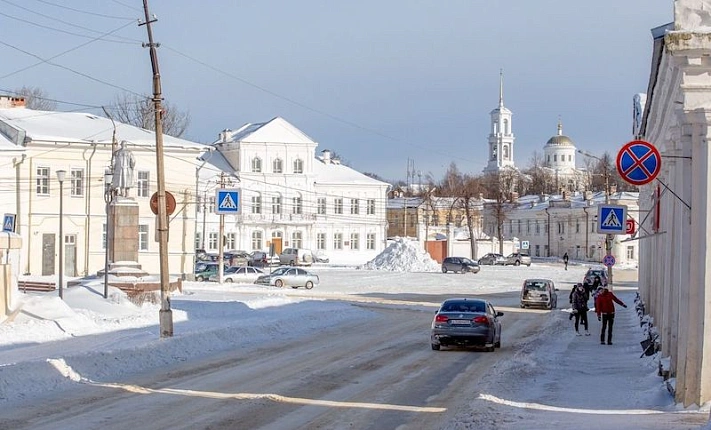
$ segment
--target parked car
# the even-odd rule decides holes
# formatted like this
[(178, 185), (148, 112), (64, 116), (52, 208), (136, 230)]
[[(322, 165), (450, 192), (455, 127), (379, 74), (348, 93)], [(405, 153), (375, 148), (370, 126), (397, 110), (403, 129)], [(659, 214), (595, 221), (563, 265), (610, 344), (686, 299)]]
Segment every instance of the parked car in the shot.
[(250, 257), (247, 263), (248, 266), (259, 267), (266, 267), (270, 265), (270, 261), (269, 257), (267, 253), (262, 251), (255, 251), (250, 254)]
[(501, 346), (501, 325), (498, 317), (503, 316), (503, 312), (497, 312), (490, 302), (482, 299), (460, 298), (452, 298), (444, 301), (437, 311), (431, 325), (431, 348), (438, 351), (443, 346), (483, 346), (490, 352)]
[(321, 250), (317, 250), (316, 252), (312, 251), (312, 254), (313, 262), (318, 263), (329, 263), (330, 260), (328, 256)]
[(601, 286), (608, 286), (608, 279), (607, 272), (606, 268), (602, 267), (590, 267), (584, 275), (583, 284), (588, 284), (586, 285), (592, 286), (596, 276), (600, 276)]
[(285, 265), (291, 265), (295, 266), (300, 265), (311, 265), (313, 262), (313, 256), (310, 250), (298, 248), (285, 248), (279, 256), (280, 264)]
[[(200, 262), (196, 264), (194, 273), (196, 281), (200, 282), (208, 280), (210, 277), (218, 272), (219, 264), (215, 262)], [(230, 267), (225, 264), (223, 266), (223, 270), (226, 270)]]
[(230, 250), (223, 253), (224, 262), (231, 266), (246, 266), (251, 256), (251, 255), (245, 251), (237, 250)]
[(496, 253), (487, 253), (478, 260), (480, 265), (505, 265), (506, 259), (502, 254)]
[(275, 286), (279, 288), (289, 286), (293, 288), (304, 287), (307, 289), (311, 289), (319, 283), (319, 276), (304, 269), (295, 267), (279, 267), (269, 274), (262, 275), (256, 279), (255, 284)]
[(443, 273), (447, 273), (450, 271), (457, 273), (477, 273), (481, 270), (478, 262), (465, 257), (447, 257), (443, 260), (441, 268)]
[(531, 306), (544, 307), (547, 309), (557, 308), (558, 290), (555, 286), (553, 281), (549, 279), (526, 279), (523, 283), (520, 296), (520, 305), (522, 309)]
[[(223, 274), (223, 282), (228, 283), (254, 283), (258, 277), (264, 274), (264, 272), (258, 268), (245, 266), (232, 266), (225, 270)], [(215, 273), (209, 277), (209, 281), (219, 282), (219, 274)]]
[(530, 255), (520, 253), (516, 252), (516, 253), (509, 254), (506, 258), (505, 265), (513, 265), (518, 266), (522, 265), (531, 266), (531, 259)]

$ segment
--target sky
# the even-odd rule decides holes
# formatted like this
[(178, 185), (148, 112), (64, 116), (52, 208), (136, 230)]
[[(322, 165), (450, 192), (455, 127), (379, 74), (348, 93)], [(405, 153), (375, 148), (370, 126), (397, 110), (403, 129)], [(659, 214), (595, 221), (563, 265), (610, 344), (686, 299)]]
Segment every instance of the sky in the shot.
[[(620, 284), (613, 289), (629, 309), (618, 309), (613, 346), (597, 344), (599, 325), (591, 312), (590, 327), (593, 336), (575, 336), (568, 314), (567, 295), (570, 285), (581, 280), (588, 266), (572, 260), (567, 271), (560, 261), (536, 260), (531, 267), (486, 266), (476, 275), (443, 274), (417, 245), (398, 240), (365, 265), (350, 261), (317, 265), (310, 269), (320, 275), (321, 283), (311, 290), (296, 290), (254, 285), (187, 282), (182, 293), (173, 294), (171, 301), (175, 331), (170, 341), (158, 341), (158, 305), (134, 306), (120, 290), (110, 289), (108, 300), (102, 297), (103, 286), (94, 280), (65, 290), (63, 302), (55, 294), (39, 293), (17, 294), (12, 308), (23, 307), (15, 320), (0, 322), (0, 423), (10, 415), (12, 402), (26, 402), (46, 393), (61, 399), (63, 391), (81, 384), (114, 386), (131, 374), (161, 367), (164, 371), (188, 359), (195, 361), (207, 355), (219, 354), (222, 348), (247, 347), (267, 331), (274, 342), (306, 336), (340, 324), (352, 325), (374, 316), (370, 308), (356, 305), (365, 301), (432, 312), (439, 303), (388, 300), (398, 294), (427, 297), (437, 291), (448, 291), (454, 296), (484, 293), (517, 292), (523, 279), (541, 277), (553, 279), (560, 290), (559, 308), (552, 311), (539, 331), (520, 350), (495, 364), (495, 372), (478, 381), (469, 407), (452, 414), (441, 429), (488, 428), (492, 421), (500, 424), (495, 428), (568, 429), (592, 428), (624, 430), (651, 429), (709, 429), (709, 406), (684, 408), (675, 402), (656, 370), (666, 359), (658, 354), (641, 357), (640, 341), (645, 336), (635, 309), (635, 288), (621, 282), (622, 277), (634, 278), (635, 269), (619, 267), (616, 278)], [(518, 295), (498, 295), (492, 304), (503, 313), (502, 348), (510, 348), (516, 340), (507, 338), (505, 313), (518, 312)], [(429, 333), (422, 332), (422, 348), (429, 351)]]
[[(331, 149), (353, 168), (394, 181), (408, 179), (408, 166), (414, 166), (414, 182), (429, 175), (439, 180), (453, 161), (464, 173), (479, 174), (485, 166), (491, 110), (498, 106), (500, 69), (504, 75), (504, 102), (513, 113), (512, 128), (515, 135), (514, 160), (519, 168), (528, 165), (534, 150), (540, 153), (547, 140), (555, 134), (558, 121), (580, 150), (614, 155), (632, 136), (632, 97), (647, 90), (652, 48), (651, 29), (673, 21), (673, 0), (605, 0), (586, 2), (512, 0), (507, 2), (448, 0), (329, 2), (323, 0), (238, 2), (230, 1), (151, 0), (148, 7), (158, 20), (152, 24), (164, 99), (192, 116), (185, 138), (204, 143), (216, 141), (219, 131), (282, 116), (319, 143), (317, 150)], [(136, 25), (143, 16), (142, 0), (68, 0), (2, 0), (0, 48), (0, 93), (8, 93), (25, 86), (41, 88), (51, 98), (60, 101), (57, 109), (88, 111), (99, 114), (121, 94), (151, 95), (152, 75), (148, 49), (140, 47), (147, 39), (145, 26)]]

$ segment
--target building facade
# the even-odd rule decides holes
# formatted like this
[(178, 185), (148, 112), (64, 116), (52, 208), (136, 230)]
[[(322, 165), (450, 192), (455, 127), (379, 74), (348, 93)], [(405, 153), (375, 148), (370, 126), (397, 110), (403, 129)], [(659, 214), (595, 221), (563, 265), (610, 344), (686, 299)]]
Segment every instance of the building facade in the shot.
[[(272, 250), (276, 253), (287, 247), (304, 248), (326, 253), (332, 261), (369, 261), (385, 248), (387, 222), (386, 217), (387, 192), (390, 185), (366, 176), (343, 164), (326, 149), (316, 156), (318, 143), (283, 118), (278, 117), (263, 123), (247, 124), (236, 130), (224, 130), (203, 159), (206, 164), (200, 171), (201, 185), (198, 193), (206, 204), (198, 204), (198, 228), (195, 245), (209, 251), (218, 250), (220, 223), (224, 226), (225, 250)], [(214, 213), (216, 189), (224, 187), (239, 189), (241, 198), (240, 214), (220, 215)]]

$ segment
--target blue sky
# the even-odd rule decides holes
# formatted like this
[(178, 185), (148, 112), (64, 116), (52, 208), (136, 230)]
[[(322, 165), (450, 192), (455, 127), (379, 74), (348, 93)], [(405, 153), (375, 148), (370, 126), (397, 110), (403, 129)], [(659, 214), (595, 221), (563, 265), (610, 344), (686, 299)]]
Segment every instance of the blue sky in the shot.
[[(555, 133), (558, 119), (578, 148), (600, 155), (606, 151), (613, 155), (631, 138), (633, 94), (646, 91), (650, 68), (652, 41), (650, 29), (673, 21), (673, 0), (600, 0), (592, 2), (549, 0), (496, 2), (475, 0), (301, 1), (231, 1), (149, 0), (150, 11), (159, 19), (153, 25), (154, 41), (161, 43), (158, 56), (165, 99), (191, 114), (191, 125), (185, 137), (198, 142), (212, 142), (223, 129), (282, 116), (320, 143), (317, 151), (332, 149), (354, 168), (393, 180), (406, 179), (408, 159), (413, 160), (415, 169), (439, 179), (453, 160), (466, 173), (479, 174), (485, 166), (490, 113), (498, 104), (499, 69), (504, 69), (504, 104), (513, 111), (514, 155), (517, 167), (526, 167), (534, 151), (542, 152), (543, 145)], [(0, 94), (25, 86), (40, 87), (51, 97), (61, 101), (58, 109), (102, 112), (97, 106), (110, 105), (122, 91), (148, 95), (152, 92), (149, 52), (140, 45), (147, 40), (145, 28), (135, 21), (143, 16), (143, 0), (0, 0)], [(41, 62), (34, 56), (49, 60), (60, 67)]]

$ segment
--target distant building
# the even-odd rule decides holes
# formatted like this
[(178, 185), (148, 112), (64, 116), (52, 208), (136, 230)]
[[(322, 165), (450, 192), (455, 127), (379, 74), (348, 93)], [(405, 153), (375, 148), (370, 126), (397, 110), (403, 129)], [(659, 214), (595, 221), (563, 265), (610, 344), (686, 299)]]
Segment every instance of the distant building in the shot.
[(587, 190), (588, 178), (586, 171), (576, 168), (576, 148), (571, 138), (563, 134), (562, 129), (562, 122), (559, 120), (557, 128), (557, 133), (548, 140), (543, 149), (544, 153), (543, 167), (553, 178), (555, 182), (556, 193), (582, 191)]
[(488, 163), (482, 172), (487, 173), (497, 173), (507, 168), (515, 168), (514, 161), (514, 145), (515, 137), (512, 130), (512, 112), (504, 106), (503, 93), (503, 71), (500, 74), (499, 105), (495, 109), (490, 112), (491, 122), (491, 127), (488, 139)]

